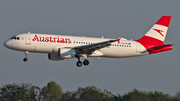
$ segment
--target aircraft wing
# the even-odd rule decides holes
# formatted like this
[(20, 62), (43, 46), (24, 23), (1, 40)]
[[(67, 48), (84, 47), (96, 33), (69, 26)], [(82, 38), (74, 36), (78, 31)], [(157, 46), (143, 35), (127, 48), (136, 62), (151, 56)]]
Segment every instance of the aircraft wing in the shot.
[(86, 45), (74, 47), (73, 49), (75, 49), (78, 54), (83, 54), (84, 53), (89, 55), (93, 53), (91, 52), (95, 52), (93, 51), (98, 50), (102, 48), (110, 46), (111, 44), (112, 43), (118, 40), (119, 39), (115, 40), (111, 40), (97, 43)]

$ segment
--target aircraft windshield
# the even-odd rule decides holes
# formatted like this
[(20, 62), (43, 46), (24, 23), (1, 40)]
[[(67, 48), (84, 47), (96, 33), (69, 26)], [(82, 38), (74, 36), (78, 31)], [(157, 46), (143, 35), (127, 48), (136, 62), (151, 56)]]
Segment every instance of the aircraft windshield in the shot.
[(9, 39), (12, 39), (19, 40), (21, 38), (17, 37), (14, 36)]

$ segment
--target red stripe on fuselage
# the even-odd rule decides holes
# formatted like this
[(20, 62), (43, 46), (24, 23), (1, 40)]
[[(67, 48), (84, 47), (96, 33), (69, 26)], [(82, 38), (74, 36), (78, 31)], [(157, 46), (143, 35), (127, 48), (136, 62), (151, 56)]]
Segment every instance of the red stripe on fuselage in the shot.
[(157, 39), (152, 37), (147, 36), (143, 36), (141, 39), (137, 40), (136, 41), (140, 43), (150, 43), (153, 44), (151, 43), (156, 44), (163, 44), (163, 41)]
[(147, 50), (151, 47), (153, 47), (163, 45), (163, 41), (156, 39), (148, 36), (144, 36), (140, 39), (138, 40), (134, 40), (144, 46), (149, 53), (149, 54), (156, 53), (155, 51), (149, 50)]
[(164, 45), (163, 43), (164, 42), (157, 39), (150, 37), (146, 36), (142, 36), (144, 37), (138, 40), (134, 40), (144, 46), (149, 53), (149, 54), (162, 52), (165, 51), (172, 50), (172, 46), (165, 46), (158, 49), (151, 50), (151, 47), (154, 47)]

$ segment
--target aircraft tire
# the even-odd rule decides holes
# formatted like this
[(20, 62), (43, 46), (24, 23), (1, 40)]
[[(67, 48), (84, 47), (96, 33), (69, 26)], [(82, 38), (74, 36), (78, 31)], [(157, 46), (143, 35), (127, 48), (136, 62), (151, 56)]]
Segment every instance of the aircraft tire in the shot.
[(86, 58), (83, 62), (83, 63), (85, 66), (89, 65), (89, 62)]
[(26, 62), (27, 60), (27, 58), (24, 58), (23, 61)]
[(82, 62), (80, 61), (79, 61), (75, 64), (79, 67), (83, 66), (82, 65)]

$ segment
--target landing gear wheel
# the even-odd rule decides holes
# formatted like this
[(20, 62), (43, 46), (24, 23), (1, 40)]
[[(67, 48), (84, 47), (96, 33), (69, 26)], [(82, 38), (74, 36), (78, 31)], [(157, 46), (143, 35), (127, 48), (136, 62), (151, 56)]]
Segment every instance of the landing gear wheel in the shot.
[(75, 64), (79, 67), (83, 66), (82, 65), (82, 62), (80, 61), (79, 61)]
[(86, 58), (83, 62), (83, 63), (85, 66), (89, 65), (89, 62)]
[(27, 58), (24, 58), (23, 61), (26, 62), (27, 60)]
[(28, 54), (29, 52), (28, 51), (24, 51), (25, 53), (25, 58), (23, 60), (25, 63), (27, 60)]

